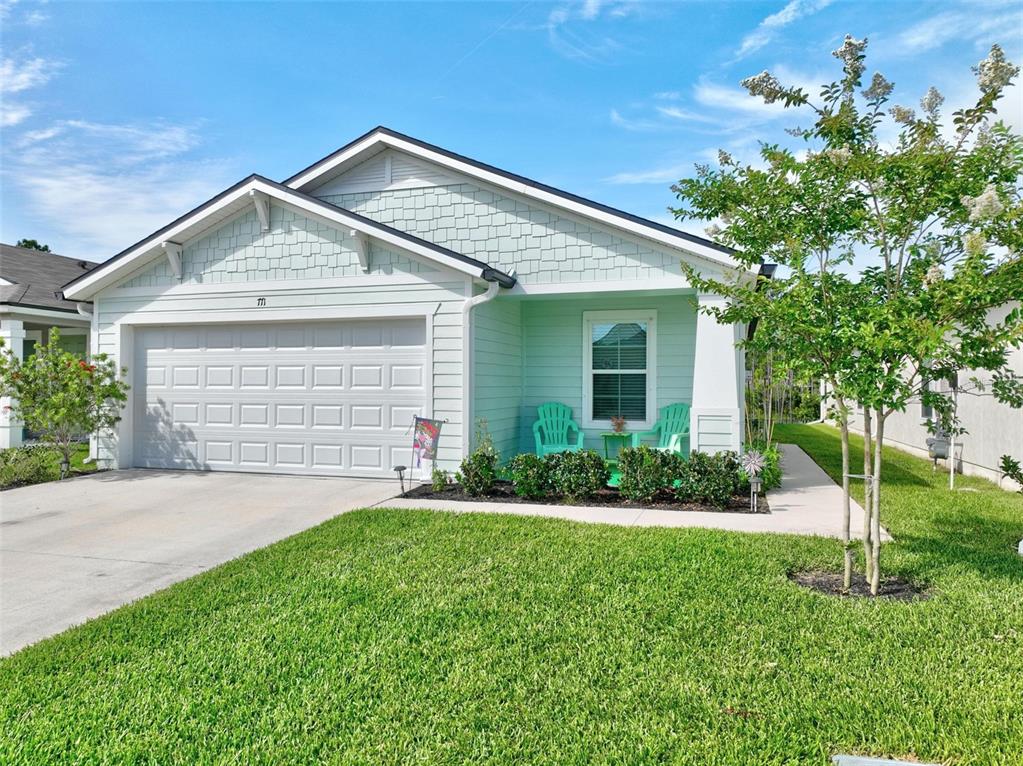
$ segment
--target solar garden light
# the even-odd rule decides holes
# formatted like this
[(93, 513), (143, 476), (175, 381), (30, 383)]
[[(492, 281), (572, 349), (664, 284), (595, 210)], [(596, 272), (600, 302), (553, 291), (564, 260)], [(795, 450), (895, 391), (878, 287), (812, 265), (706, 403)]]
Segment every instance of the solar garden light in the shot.
[(401, 488), (401, 492), (403, 495), (405, 491), (404, 480), (404, 473), (408, 467), (401, 465), (393, 467), (395, 468), (393, 469), (398, 476), (400, 482)]
[(763, 484), (761, 473), (765, 465), (765, 458), (761, 453), (755, 450), (752, 450), (745, 453), (741, 459), (741, 465), (749, 477), (751, 492), (751, 512), (757, 513), (758, 499), (758, 495), (762, 488)]

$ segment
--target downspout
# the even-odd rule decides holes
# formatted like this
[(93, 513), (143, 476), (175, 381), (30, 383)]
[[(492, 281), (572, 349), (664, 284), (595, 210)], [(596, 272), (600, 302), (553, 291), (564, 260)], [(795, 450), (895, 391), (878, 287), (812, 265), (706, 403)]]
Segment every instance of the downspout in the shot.
[[(95, 321), (94, 314), (86, 309), (83, 303), (76, 304), (77, 313), (90, 320), (90, 327), (89, 344), (91, 348), (93, 337), (92, 326)], [(89, 442), (89, 455), (83, 460), (83, 464), (87, 465), (94, 462), (97, 457), (96, 453), (98, 446), (97, 439), (90, 435)]]
[(472, 402), (474, 397), (473, 386), (473, 358), (471, 316), (472, 309), (496, 298), (502, 286), (497, 280), (488, 282), (487, 290), (482, 294), (468, 298), (464, 301), (462, 309), (463, 341), (463, 397), (462, 408), (463, 430), (463, 456), (467, 456), (472, 448), (472, 437), (473, 415)]
[[(506, 275), (491, 269), (486, 269), (481, 276), (488, 281), (487, 290), (478, 296), (467, 298), (461, 306), (461, 415), (464, 438), (462, 446), (462, 455), (468, 455), (473, 446), (473, 385), (473, 311), (476, 307), (494, 300), (502, 287), (514, 287), (516, 282), (515, 268)], [(474, 287), (470, 280), (470, 291)]]

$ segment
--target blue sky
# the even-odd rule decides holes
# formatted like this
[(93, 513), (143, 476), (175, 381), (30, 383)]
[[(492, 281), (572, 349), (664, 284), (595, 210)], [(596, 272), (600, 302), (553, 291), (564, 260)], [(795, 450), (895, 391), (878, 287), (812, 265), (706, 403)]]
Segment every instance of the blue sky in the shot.
[[(836, 77), (838, 64), (830, 55), (846, 33), (870, 39), (868, 71), (880, 70), (896, 83), (895, 102), (914, 106), (932, 83), (948, 97), (947, 107), (960, 107), (977, 95), (970, 69), (998, 41), (1012, 61), (1023, 62), (1023, 5), (1002, 0), (959, 2), (843, 2), (839, 0), (664, 3), (626, 2), (327, 3), (68, 3), (1, 0), (0, 240), (35, 237), (63, 254), (102, 260), (253, 171), (281, 180), (380, 123), (469, 156), (657, 220), (669, 222), (670, 184), (724, 148), (746, 160), (754, 155), (758, 140), (785, 141), (783, 129), (799, 121), (743, 94), (738, 80), (767, 68), (787, 81), (813, 88)], [(1023, 122), (1023, 103), (1018, 86), (1002, 104), (1003, 116), (1019, 130)]]

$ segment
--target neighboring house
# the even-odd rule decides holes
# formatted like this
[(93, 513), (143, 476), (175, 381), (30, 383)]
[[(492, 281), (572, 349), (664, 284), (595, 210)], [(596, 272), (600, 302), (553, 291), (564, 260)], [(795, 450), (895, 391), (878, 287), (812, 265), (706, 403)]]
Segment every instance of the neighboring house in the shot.
[[(1008, 487), (1012, 480), (1004, 480), (999, 468), (1000, 456), (1007, 454), (1017, 459), (1023, 459), (1023, 409), (1015, 409), (995, 399), (990, 388), (990, 374), (983, 371), (963, 371), (958, 377), (959, 389), (957, 413), (961, 426), (967, 430), (966, 434), (956, 437), (955, 461), (957, 471), (984, 477)], [(926, 440), (931, 434), (927, 426), (935, 414), (918, 400), (911, 403), (904, 412), (895, 412), (888, 417), (885, 424), (885, 442), (913, 453), (927, 457), (928, 451)], [(1023, 377), (1023, 349), (1016, 348), (1010, 352), (1009, 365), (1017, 376)], [(1007, 304), (989, 312), (991, 322), (1001, 321), (1019, 302)], [(930, 384), (936, 391), (951, 392), (950, 381), (935, 381)], [(862, 432), (862, 418), (854, 417), (850, 425), (855, 430)], [(973, 382), (974, 377), (983, 384), (983, 390), (978, 389)]]
[[(93, 343), (129, 369), (132, 398), (116, 435), (101, 440), (99, 457), (116, 465), (383, 477), (411, 459), (411, 425), (414, 414), (443, 420), (438, 466), (452, 471), (470, 447), (474, 423), (483, 418), (504, 458), (532, 449), (531, 427), (538, 405), (549, 400), (567, 403), (595, 449), (612, 413), (627, 413), (631, 429), (649, 428), (664, 404), (692, 403), (692, 448), (712, 451), (740, 448), (744, 361), (734, 344), (746, 328), (719, 325), (693, 304), (721, 305), (721, 297), (695, 294), (682, 275), (680, 261), (719, 277), (736, 271), (730, 250), (699, 237), (595, 203), (379, 127), (281, 183), (253, 174), (64, 287), (66, 299), (94, 302)], [(611, 353), (612, 341), (627, 351)]]
[[(90, 326), (89, 307), (87, 302), (81, 305), (58, 296), (63, 286), (69, 281), (81, 276), (96, 264), (47, 252), (0, 244), (0, 337), (6, 347), (22, 358), (29, 356), (34, 346), (47, 341), (50, 327), (59, 327), (62, 338), (61, 346), (83, 356), (87, 356)], [(23, 441), (23, 430), (20, 424), (11, 422), (6, 408), (11, 404), (8, 400), (0, 400), (0, 448), (18, 446)]]

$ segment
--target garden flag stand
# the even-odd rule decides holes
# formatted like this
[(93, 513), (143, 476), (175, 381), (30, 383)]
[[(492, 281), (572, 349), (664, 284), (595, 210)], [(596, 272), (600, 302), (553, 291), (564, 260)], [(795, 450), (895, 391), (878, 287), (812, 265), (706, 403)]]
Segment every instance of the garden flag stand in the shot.
[(444, 421), (422, 418), (415, 416), (413, 421), (412, 470), (414, 475), (415, 470), (422, 467), (424, 460), (429, 460), (433, 463), (431, 467), (435, 467), (438, 446), (441, 429)]

